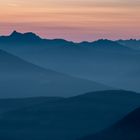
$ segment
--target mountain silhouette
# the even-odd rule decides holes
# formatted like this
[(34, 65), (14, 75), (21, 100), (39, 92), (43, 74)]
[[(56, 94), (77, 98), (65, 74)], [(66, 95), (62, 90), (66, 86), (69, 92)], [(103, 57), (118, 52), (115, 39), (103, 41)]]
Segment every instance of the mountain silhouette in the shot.
[(139, 134), (140, 130), (140, 108), (139, 108), (135, 110), (129, 114), (120, 121), (108, 129), (105, 130), (101, 132), (94, 135), (89, 136), (82, 139), (80, 140), (139, 140), (140, 138), (140, 132)]
[[(93, 42), (86, 42), (76, 43), (68, 41), (61, 39), (43, 39), (39, 37), (33, 33), (19, 33), (15, 31), (11, 35), (7, 36), (0, 37), (0, 48), (27, 61), (39, 66), (47, 69), (51, 69), (55, 71), (83, 79), (91, 80), (91, 81), (104, 84), (113, 87), (117, 89), (131, 90), (133, 91), (140, 92), (140, 85), (139, 87), (140, 79), (140, 62), (139, 64), (140, 56), (140, 51), (128, 47), (124, 44), (120, 44), (119, 42), (105, 39), (101, 39)], [(12, 36), (20, 36), (13, 40)]]
[(22, 33), (15, 31), (14, 31), (8, 36), (1, 36), (0, 39), (0, 44), (3, 44), (3, 46), (6, 42), (6, 44), (15, 45), (19, 45), (23, 46), (27, 45), (30, 46), (35, 45), (33, 46), (39, 45), (56, 46), (56, 44), (59, 46), (68, 45), (69, 43), (71, 44), (74, 42), (69, 42), (65, 40), (61, 39), (43, 39), (39, 37), (39, 36), (32, 32)]
[(101, 39), (93, 42), (85, 42), (77, 43), (70, 41), (69, 41), (62, 39), (43, 39), (38, 36), (34, 33), (30, 32), (25, 33), (21, 33), (16, 31), (14, 31), (8, 36), (1, 36), (0, 39), (0, 43), (4, 42), (5, 43), (9, 43), (7, 42), (11, 43), (12, 40), (16, 40), (15, 45), (18, 41), (19, 42), (21, 46), (22, 45), (26, 43), (28, 43), (28, 45), (32, 45), (33, 42), (31, 41), (35, 41), (38, 45), (38, 43), (49, 46), (53, 47), (55, 46), (60, 47), (77, 46), (77, 47), (79, 46), (83, 47), (81, 46), (92, 47), (101, 47), (105, 48), (103, 47), (122, 49), (130, 49), (128, 48), (120, 43), (113, 41), (105, 39)]
[[(3, 108), (1, 105), (1, 109), (4, 108), (4, 113), (1, 113), (0, 122), (0, 139), (5, 140), (12, 140), (10, 139), (19, 140), (17, 139), (24, 140), (28, 139), (39, 140), (37, 139), (43, 140), (47, 139), (48, 140), (75, 140), (78, 138), (83, 137), (92, 133), (100, 132), (102, 130), (109, 127), (123, 118), (127, 114), (140, 106), (140, 95), (134, 92), (124, 91), (119, 90), (117, 91), (111, 90), (113, 91), (103, 91), (93, 92), (74, 97), (66, 98), (47, 99), (39, 98), (14, 99), (4, 100), (3, 103)], [(7, 108), (4, 107), (7, 106)]]
[(16, 31), (13, 31), (9, 37), (9, 38), (16, 39), (22, 39), (35, 40), (40, 40), (41, 38), (35, 34), (31, 32), (25, 33), (20, 33)]
[(122, 50), (120, 51), (126, 50), (124, 51), (130, 50), (127, 46), (120, 44), (117, 42), (105, 39), (101, 39), (93, 42), (84, 42), (78, 43), (83, 46), (87, 46), (88, 48), (88, 46), (93, 47), (97, 49), (97, 48), (100, 49), (107, 49), (107, 51), (110, 51), (110, 48), (113, 52), (113, 50), (116, 51)]

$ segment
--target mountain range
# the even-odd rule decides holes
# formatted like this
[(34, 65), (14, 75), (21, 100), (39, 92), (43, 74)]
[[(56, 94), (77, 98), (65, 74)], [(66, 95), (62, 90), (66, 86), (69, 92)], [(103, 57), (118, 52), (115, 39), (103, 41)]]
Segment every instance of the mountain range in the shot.
[(99, 90), (103, 90), (112, 89), (102, 84), (99, 84), (95, 82), (78, 78), (64, 74), (48, 69), (42, 68), (19, 58), (4, 51), (0, 50), (0, 89), (1, 91), (0, 98), (17, 97), (22, 97), (43, 96), (62, 96), (66, 97), (84, 93), (86, 92)]
[(0, 36), (0, 139), (4, 140), (83, 140), (140, 140), (139, 130), (140, 104), (140, 62), (139, 64), (140, 57), (139, 40), (129, 39), (131, 40), (119, 40), (115, 41), (104, 39), (91, 42), (86, 42), (86, 41), (78, 43), (69, 41), (62, 39), (44, 39), (32, 32), (22, 33), (15, 31), (8, 36)]
[[(10, 53), (21, 58), (26, 61), (39, 66), (46, 69), (50, 69), (54, 71), (82, 79), (88, 80), (99, 83), (118, 89), (130, 90), (140, 92), (140, 85), (139, 87), (140, 80), (139, 75), (140, 77), (140, 62), (139, 64), (140, 57), (140, 53), (139, 49), (135, 49), (132, 46), (126, 45), (130, 43), (121, 43), (124, 42), (130, 42), (127, 40), (122, 40), (114, 41), (103, 39), (97, 41), (91, 42), (85, 42), (77, 43), (68, 41), (61, 39), (53, 39), (51, 40), (47, 39), (43, 39), (31, 32), (27, 33), (21, 33), (14, 31), (11, 35), (7, 36), (0, 36), (0, 49)], [(129, 40), (137, 43), (136, 44), (138, 45), (139, 40)]]

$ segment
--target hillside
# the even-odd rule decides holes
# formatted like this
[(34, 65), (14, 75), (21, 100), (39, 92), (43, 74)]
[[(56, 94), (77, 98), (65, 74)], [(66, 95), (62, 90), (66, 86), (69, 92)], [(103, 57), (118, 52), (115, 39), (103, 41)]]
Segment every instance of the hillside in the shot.
[(65, 96), (65, 97), (84, 93), (86, 92), (99, 90), (112, 89), (108, 87), (98, 83), (70, 76), (53, 71), (49, 69), (45, 69), (37, 66), (21, 59), (4, 51), (0, 51), (0, 89), (1, 91), (0, 98), (17, 97), (48, 96)]
[(139, 108), (135, 110), (129, 114), (120, 121), (111, 127), (101, 132), (94, 135), (89, 136), (82, 139), (80, 140), (139, 140), (140, 138), (140, 133), (139, 135), (140, 129), (140, 108)]
[[(0, 121), (0, 138), (4, 140), (12, 140), (10, 139), (19, 140), (17, 139), (24, 140), (31, 139), (36, 140), (40, 139), (41, 140), (46, 140), (44, 139), (51, 140), (74, 140), (87, 135), (98, 132), (112, 125), (122, 118), (127, 114), (133, 110), (140, 106), (140, 95), (136, 93), (132, 92), (124, 91), (102, 91), (98, 92), (93, 92), (86, 94), (78, 96), (55, 101), (56, 102), (49, 102), (45, 101), (39, 104), (28, 105), (14, 110), (9, 111), (5, 111), (6, 113), (1, 114)], [(18, 107), (18, 102), (17, 105)]]

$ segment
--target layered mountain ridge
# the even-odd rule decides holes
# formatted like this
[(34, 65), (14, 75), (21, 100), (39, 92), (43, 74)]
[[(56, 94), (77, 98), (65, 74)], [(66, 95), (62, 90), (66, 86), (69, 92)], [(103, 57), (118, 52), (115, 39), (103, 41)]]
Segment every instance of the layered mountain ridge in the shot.
[(0, 139), (5, 140), (12, 140), (10, 139), (19, 140), (17, 139), (24, 140), (30, 139), (37, 140), (68, 140), (77, 140), (77, 139), (93, 133), (97, 133), (111, 126), (115, 123), (124, 118), (124, 116), (140, 106), (140, 94), (134, 92), (119, 90), (111, 90), (109, 91), (104, 91), (92, 92), (72, 97), (66, 98), (46, 98), (48, 97), (40, 98), (36, 98), (14, 99), (8, 99), (0, 100), (0, 105), (1, 103), (0, 110), (1, 111), (0, 118)]
[[(140, 85), (139, 87), (140, 80), (139, 76), (140, 66), (139, 59), (140, 61), (140, 51), (133, 48), (124, 44), (118, 42), (120, 41), (113, 41), (104, 39), (92, 42), (86, 42), (76, 43), (68, 41), (61, 39), (53, 39), (51, 40), (47, 39), (43, 39), (39, 37), (33, 33), (24, 33), (24, 34), (14, 31), (10, 36), (6, 36), (0, 37), (0, 49), (4, 50), (21, 58), (31, 63), (47, 69), (51, 69), (55, 71), (83, 79), (91, 80), (92, 81), (113, 87), (117, 89), (131, 90), (133, 91), (140, 92)], [(11, 36), (20, 36), (18, 37), (13, 37)]]
[(36, 65), (30, 63), (6, 52), (0, 50), (0, 87), (1, 91), (0, 98), (16, 97), (45, 96), (70, 96), (83, 93), (86, 92), (91, 91), (110, 89), (110, 88), (102, 84), (98, 84), (98, 83), (87, 80), (82, 79), (73, 77), (68, 75), (53, 71), (53, 70), (42, 68)]

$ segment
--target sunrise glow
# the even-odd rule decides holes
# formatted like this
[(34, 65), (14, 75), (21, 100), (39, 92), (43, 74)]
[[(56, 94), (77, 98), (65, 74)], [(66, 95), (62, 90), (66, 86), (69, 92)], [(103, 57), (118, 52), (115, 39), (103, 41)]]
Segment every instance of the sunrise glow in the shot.
[(140, 0), (58, 0), (32, 0), (28, 1), (16, 0), (0, 0), (0, 7), (1, 10), (0, 15), (0, 35), (6, 34), (10, 34), (14, 30), (18, 31), (23, 32), (31, 31), (36, 33), (43, 37), (48, 38), (63, 38), (69, 40), (78, 41), (87, 40), (89, 41), (101, 38), (116, 39), (122, 38), (126, 39), (133, 38), (140, 38), (140, 15), (137, 13), (140, 13)]

